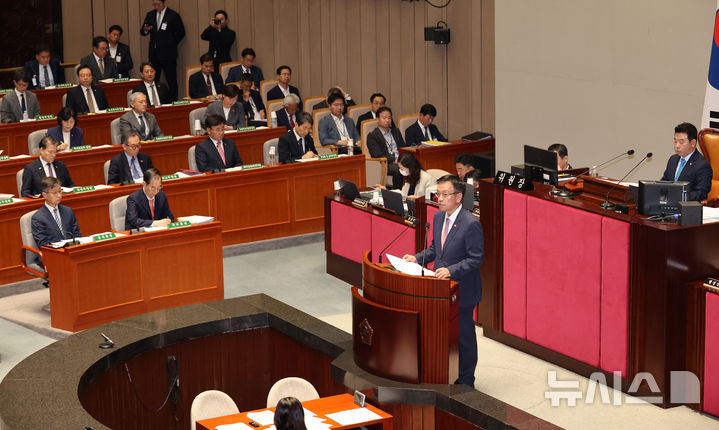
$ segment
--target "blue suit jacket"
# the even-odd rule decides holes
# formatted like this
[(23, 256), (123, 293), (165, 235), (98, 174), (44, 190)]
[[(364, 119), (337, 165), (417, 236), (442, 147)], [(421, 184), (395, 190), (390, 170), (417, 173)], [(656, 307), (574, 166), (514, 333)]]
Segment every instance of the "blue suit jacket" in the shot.
[[(84, 141), (82, 129), (77, 127), (73, 127), (70, 132), (70, 147), (82, 146), (84, 145)], [(65, 143), (63, 141), (62, 127), (59, 124), (58, 126), (48, 129), (47, 134), (55, 139), (59, 142)]]
[[(38, 247), (65, 239), (71, 239), (70, 235), (61, 233), (53, 216), (44, 203), (32, 217), (31, 222), (33, 237)], [(62, 229), (72, 233), (74, 237), (82, 237), (75, 215), (71, 208), (63, 205), (58, 205), (58, 209), (62, 224)]]
[[(690, 182), (690, 190), (687, 199), (691, 201), (701, 201), (707, 198), (708, 193), (712, 185), (712, 181), (713, 171), (709, 163), (699, 152), (695, 150), (682, 170), (677, 181), (686, 181)], [(675, 154), (669, 158), (666, 169), (661, 180), (670, 181), (674, 181), (675, 173), (680, 159), (679, 155)]]
[[(321, 118), (318, 124), (318, 133), (321, 146), (334, 145), (341, 139), (340, 134), (334, 121), (331, 114)], [(355, 125), (352, 119), (344, 115), (344, 123), (351, 139), (353, 139), (355, 146), (359, 146), (361, 143), (361, 138), (358, 133)]]
[(484, 252), (483, 229), (478, 219), (467, 210), (461, 208), (459, 213), (447, 236), (444, 248), (441, 247), (441, 238), (445, 212), (440, 210), (434, 215), (432, 227), (433, 231), (433, 240), (431, 245), (426, 249), (415, 255), (417, 261), (420, 265), (424, 256), (425, 264), (434, 261), (434, 270), (444, 267), (449, 270), (451, 278), (459, 283), (459, 307), (474, 307), (482, 298), (482, 289), (479, 268), (483, 262)]
[[(128, 161), (124, 151), (121, 152), (111, 159), (108, 171), (108, 184), (118, 184), (124, 182), (133, 180), (132, 175)], [(140, 168), (143, 173), (150, 168), (154, 167), (150, 156), (142, 153), (138, 153), (137, 160)]]
[(134, 228), (147, 227), (151, 226), (153, 221), (168, 218), (174, 221), (174, 217), (170, 209), (166, 195), (161, 191), (155, 196), (154, 209), (154, 218), (152, 215), (147, 197), (141, 187), (129, 196), (128, 195), (125, 222), (125, 229), (129, 230)]

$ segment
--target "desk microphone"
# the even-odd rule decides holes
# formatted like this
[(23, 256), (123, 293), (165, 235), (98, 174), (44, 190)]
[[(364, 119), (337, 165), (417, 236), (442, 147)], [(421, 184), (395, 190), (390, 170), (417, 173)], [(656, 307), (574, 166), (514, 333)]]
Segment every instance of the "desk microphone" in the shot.
[(427, 248), (427, 238), (428, 234), (427, 234), (430, 227), (430, 223), (426, 221), (425, 225), (424, 244), (422, 260), (421, 269), (421, 276), (426, 276), (424, 275), (425, 267), (425, 258), (426, 253), (424, 252)]
[(578, 177), (589, 172), (593, 169), (597, 169), (615, 160), (624, 156), (630, 156), (634, 154), (636, 150), (632, 149), (629, 150), (618, 155), (613, 157), (610, 159), (598, 165), (592, 167), (573, 176)]
[(45, 225), (44, 228), (59, 232), (63, 235), (63, 240), (65, 240), (65, 234), (71, 235), (72, 241), (71, 245), (75, 245), (79, 244), (74, 235), (72, 232), (58, 228), (50, 227), (52, 226)]
[(617, 206), (609, 201), (609, 196), (612, 191), (622, 182), (635, 170), (646, 160), (652, 157), (654, 155), (650, 152), (641, 160), (621, 179), (613, 186), (609, 190), (606, 195), (605, 201), (600, 204), (600, 207), (606, 210), (612, 210)]
[(410, 227), (411, 226), (405, 226), (404, 230), (397, 235), (380, 253), (379, 258), (379, 263), (382, 264), (382, 256), (386, 250), (398, 240)]

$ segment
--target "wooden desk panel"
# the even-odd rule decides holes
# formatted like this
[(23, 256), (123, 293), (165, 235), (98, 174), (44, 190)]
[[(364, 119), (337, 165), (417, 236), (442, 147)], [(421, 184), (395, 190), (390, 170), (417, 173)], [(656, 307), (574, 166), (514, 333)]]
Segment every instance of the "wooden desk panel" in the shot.
[(495, 138), (475, 141), (467, 141), (457, 140), (453, 141), (449, 144), (436, 147), (428, 147), (422, 146), (399, 148), (399, 152), (412, 152), (425, 170), (430, 169), (442, 169), (455, 175), (456, 171), (454, 159), (459, 153), (476, 153), (495, 150)]

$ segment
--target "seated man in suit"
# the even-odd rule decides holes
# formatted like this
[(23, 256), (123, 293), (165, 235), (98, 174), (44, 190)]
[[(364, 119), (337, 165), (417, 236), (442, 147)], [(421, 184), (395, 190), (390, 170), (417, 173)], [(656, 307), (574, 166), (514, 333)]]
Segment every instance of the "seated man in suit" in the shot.
[(474, 170), (479, 168), (476, 157), (474, 155), (467, 153), (459, 153), (455, 158), (455, 166), (457, 173), (457, 175), (460, 179), (465, 180), (466, 175)]
[(260, 92), (251, 88), (253, 80), (252, 75), (248, 74), (244, 74), (240, 81), (240, 88), (242, 92), (241, 101), (243, 105), (244, 111), (247, 117), (247, 125), (258, 126), (266, 126), (267, 124), (264, 104)]
[(412, 146), (419, 145), (424, 141), (447, 141), (447, 139), (441, 134), (436, 126), (432, 123), (437, 114), (436, 108), (430, 104), (424, 104), (420, 109), (418, 121), (407, 128), (405, 132), (405, 141), (407, 144)]
[(56, 242), (67, 239), (82, 237), (77, 220), (72, 209), (66, 206), (60, 204), (62, 197), (62, 193), (60, 181), (54, 177), (45, 177), (41, 182), (41, 192), (45, 202), (31, 218), (31, 222), (32, 234), (38, 248)]
[(117, 67), (114, 60), (108, 56), (109, 44), (108, 40), (103, 36), (95, 36), (92, 41), (93, 53), (81, 59), (79, 63), (90, 67), (93, 75), (93, 82), (97, 83), (103, 79), (116, 78), (118, 77)]
[(701, 201), (706, 199), (712, 184), (713, 169), (707, 160), (696, 150), (697, 138), (698, 133), (696, 127), (692, 124), (684, 122), (676, 126), (674, 130), (674, 146), (675, 154), (669, 158), (666, 169), (661, 180), (666, 181), (688, 181), (690, 190), (687, 197), (688, 201)]
[(354, 106), (355, 104), (350, 95), (344, 91), (340, 86), (335, 86), (330, 88), (326, 97), (323, 101), (318, 103), (313, 106), (313, 111), (320, 109), (329, 108), (328, 99), (333, 94), (338, 94), (345, 99), (345, 107), (343, 113), (345, 115), (347, 114), (347, 110), (349, 106)]
[(560, 143), (556, 143), (549, 146), (548, 150), (557, 153), (557, 167), (560, 172), (565, 170), (572, 169), (572, 168), (568, 161), (568, 150), (566, 146)]
[(172, 102), (167, 85), (155, 81), (156, 72), (153, 66), (148, 62), (143, 62), (140, 67), (142, 82), (133, 88), (133, 93), (138, 92), (145, 94), (148, 102), (148, 107), (156, 107), (162, 104), (168, 104)]
[(121, 134), (131, 129), (138, 132), (142, 141), (146, 141), (164, 135), (158, 124), (155, 116), (147, 111), (147, 103), (146, 96), (140, 92), (130, 94), (130, 103), (132, 109), (121, 116), (119, 121)]
[(100, 111), (108, 109), (108, 104), (103, 88), (92, 85), (93, 76), (91, 68), (86, 65), (81, 65), (77, 70), (79, 85), (71, 88), (67, 91), (66, 106), (71, 108), (78, 114), (96, 113)]
[(283, 108), (276, 111), (277, 123), (278, 127), (285, 127), (288, 132), (294, 128), (296, 121), (296, 116), (298, 112), (300, 100), (298, 96), (294, 94), (288, 94), (283, 100)]
[(252, 76), (252, 81), (256, 89), (259, 89), (261, 81), (264, 80), (263, 72), (258, 66), (254, 65), (255, 57), (256, 59), (255, 51), (251, 48), (245, 48), (241, 53), (241, 60), (242, 64), (231, 68), (228, 73), (225, 83), (236, 82), (240, 82), (244, 74), (248, 73)]
[(123, 133), (122, 140), (122, 145), (123, 151), (111, 159), (108, 172), (108, 184), (116, 184), (132, 182), (139, 182), (143, 177), (144, 172), (153, 167), (151, 157), (139, 152), (142, 146), (140, 136), (135, 130), (128, 130)]
[(455, 382), (473, 387), (477, 360), (477, 346), (473, 311), (477, 303), (481, 301), (482, 289), (479, 269), (483, 262), (484, 250), (483, 230), (480, 221), (470, 212), (462, 208), (463, 195), (466, 188), (464, 183), (455, 175), (446, 175), (438, 180), (439, 211), (435, 213), (432, 224), (433, 238), (431, 245), (426, 249), (414, 255), (404, 255), (403, 260), (425, 264), (434, 261), (435, 277), (441, 279), (451, 279), (459, 283), (459, 377)]
[[(378, 117), (378, 109), (384, 107), (386, 102), (386, 98), (380, 93), (373, 93), (370, 98), (370, 104), (371, 106), (369, 111), (359, 116), (357, 122), (357, 128), (360, 135), (362, 134), (361, 129), (361, 125), (364, 120), (370, 119), (374, 119)], [(391, 127), (394, 128), (395, 126), (394, 122), (392, 121)]]
[(143, 187), (130, 194), (127, 199), (127, 205), (125, 219), (125, 229), (128, 230), (144, 227), (165, 227), (174, 220), (167, 198), (162, 189), (162, 175), (156, 168), (148, 168), (143, 175)]
[(245, 112), (242, 104), (238, 102), (240, 90), (235, 84), (226, 85), (223, 92), (223, 98), (210, 103), (207, 107), (203, 121), (211, 115), (219, 115), (225, 118), (225, 129), (230, 130), (245, 126)]
[(344, 116), (343, 112), (345, 105), (345, 99), (338, 93), (333, 93), (328, 100), (331, 114), (321, 118), (318, 124), (318, 133), (320, 142), (322, 146), (335, 145), (340, 147), (339, 151), (343, 153), (347, 153), (347, 147), (353, 144), (353, 153), (357, 154), (361, 153), (360, 138), (354, 123), (351, 118)]
[(13, 77), (14, 91), (4, 96), (0, 102), (0, 119), (2, 123), (13, 123), (35, 118), (41, 113), (39, 103), (35, 94), (27, 90), (30, 79), (28, 72), (24, 69), (19, 69), (14, 71)]
[(84, 145), (83, 130), (77, 127), (77, 115), (70, 107), (63, 107), (56, 116), (58, 126), (48, 129), (47, 135), (53, 137), (58, 143), (58, 151), (63, 151), (73, 147), (82, 146)]
[(397, 161), (399, 155), (398, 148), (406, 146), (399, 130), (392, 126), (392, 112), (390, 108), (386, 107), (382, 107), (377, 110), (378, 127), (367, 135), (366, 142), (367, 148), (373, 158), (387, 158), (387, 174), (392, 177), (393, 188), (401, 188), (403, 181), (403, 176), (400, 171)]
[(133, 67), (133, 63), (130, 51), (129, 46), (120, 42), (119, 41), (123, 33), (123, 29), (118, 25), (113, 25), (109, 28), (107, 37), (109, 50), (108, 57), (114, 61), (117, 69), (118, 77), (130, 77), (131, 71)]
[(195, 99), (204, 98), (209, 101), (217, 99), (224, 89), (224, 85), (221, 77), (218, 73), (214, 71), (214, 65), (212, 55), (207, 52), (200, 57), (201, 70), (191, 75), (188, 82), (189, 90), (189, 97)]
[(276, 69), (278, 82), (280, 83), (268, 91), (267, 96), (267, 101), (271, 100), (282, 99), (290, 93), (295, 94), (300, 98), (299, 109), (302, 110), (302, 106), (301, 97), (298, 89), (290, 84), (292, 73), (290, 66), (282, 65)]
[(202, 172), (206, 172), (216, 170), (221, 170), (242, 165), (242, 161), (235, 145), (234, 141), (224, 138), (225, 130), (225, 121), (223, 117), (218, 115), (211, 115), (205, 121), (205, 129), (209, 137), (195, 146), (195, 157), (198, 170)]
[(23, 171), (21, 193), (21, 197), (27, 197), (39, 195), (42, 191), (41, 182), (46, 177), (53, 177), (58, 179), (63, 187), (73, 187), (75, 186), (65, 165), (62, 161), (56, 160), (57, 148), (57, 142), (53, 137), (47, 136), (40, 141), (40, 157), (25, 166)]
[(24, 69), (28, 72), (31, 77), (30, 85), (29, 89), (39, 89), (57, 85), (65, 82), (65, 74), (60, 64), (60, 60), (56, 58), (52, 58), (48, 45), (39, 45), (35, 51), (35, 59), (24, 63)]
[(278, 158), (280, 163), (286, 163), (299, 159), (318, 158), (311, 134), (313, 124), (313, 120), (311, 114), (304, 112), (299, 112), (296, 116), (296, 125), (290, 131), (279, 138), (278, 145)]

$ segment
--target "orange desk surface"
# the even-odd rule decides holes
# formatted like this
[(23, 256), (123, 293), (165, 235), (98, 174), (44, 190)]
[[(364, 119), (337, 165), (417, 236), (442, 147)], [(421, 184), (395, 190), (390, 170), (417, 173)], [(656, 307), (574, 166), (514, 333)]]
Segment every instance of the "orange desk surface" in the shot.
[[(228, 172), (167, 181), (163, 182), (163, 190), (167, 195), (174, 216), (209, 215), (222, 222), (222, 233), (223, 245), (227, 245), (322, 231), (324, 227), (324, 196), (334, 191), (333, 183), (338, 177), (358, 183), (365, 183), (365, 159), (363, 155), (351, 156), (242, 171)], [(0, 249), (0, 284), (29, 278), (20, 267), (22, 262), (19, 220), (22, 215), (38, 208), (45, 202), (41, 199), (27, 199), (21, 202), (0, 206), (0, 235), (2, 242)], [(75, 194), (67, 194), (61, 203), (74, 209), (80, 228), (84, 235), (110, 230), (108, 204), (115, 198), (128, 195), (141, 186), (137, 184)]]
[(52, 327), (70, 331), (78, 331), (131, 316), (162, 309), (190, 304), (224, 299), (221, 223), (213, 222), (193, 226), (143, 233), (57, 249), (42, 247), (43, 261), (51, 279), (50, 298)]
[[(0, 124), (0, 150), (4, 150), (3, 155), (19, 155), (28, 153), (28, 136), (32, 131), (51, 128), (58, 125), (56, 119)], [(189, 115), (190, 111), (208, 105), (204, 102), (181, 105), (160, 107), (147, 110), (155, 116), (160, 127), (165, 135), (180, 136), (190, 134)], [(111, 144), (110, 122), (114, 119), (121, 116), (126, 112), (116, 112), (82, 115), (78, 116), (77, 126), (83, 130), (84, 143), (94, 146)]]
[[(57, 159), (65, 163), (75, 184), (79, 186), (105, 184), (103, 164), (123, 150), (120, 145), (75, 152), (62, 152), (58, 154)], [(160, 142), (144, 142), (141, 151), (151, 157), (154, 165), (164, 174), (171, 174), (188, 167), (188, 149), (205, 139), (206, 136), (191, 136)], [(225, 133), (227, 138), (233, 140), (244, 164), (263, 163), (263, 145), (265, 141), (281, 136), (285, 132), (285, 128), (269, 128), (250, 131)], [(26, 157), (0, 161), (0, 193), (17, 194), (16, 173), (39, 156), (35, 155), (30, 158)]]
[[(326, 417), (326, 415), (346, 410), (360, 408), (353, 401), (353, 396), (349, 394), (342, 394), (323, 398), (302, 402), (304, 408), (316, 414), (318, 417), (325, 418), (327, 423), (333, 423), (331, 428), (339, 430), (346, 429), (351, 429), (374, 424), (379, 424), (383, 430), (391, 430), (393, 427), (393, 416), (371, 405), (367, 404), (365, 407), (369, 410), (381, 416), (381, 419), (358, 423), (346, 426), (343, 426)], [(249, 425), (250, 420), (247, 416), (248, 412), (241, 412), (243, 413), (196, 421), (196, 430), (215, 430), (217, 426), (242, 422)], [(267, 410), (274, 411), (274, 407), (272, 408), (262, 409), (250, 412), (261, 412)], [(261, 429), (267, 429), (271, 425), (258, 427)]]
[(454, 174), (456, 170), (454, 159), (459, 153), (467, 153), (474, 154), (476, 153), (495, 150), (495, 138), (472, 141), (454, 140), (448, 144), (434, 147), (422, 146), (418, 146), (399, 148), (399, 152), (411, 152), (418, 160), (424, 169), (441, 169)]

